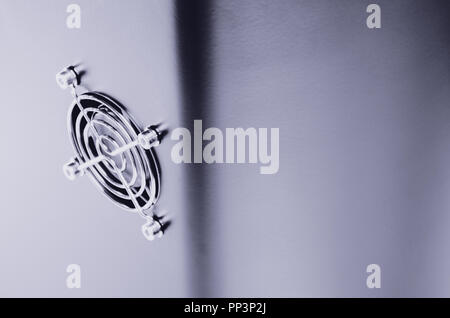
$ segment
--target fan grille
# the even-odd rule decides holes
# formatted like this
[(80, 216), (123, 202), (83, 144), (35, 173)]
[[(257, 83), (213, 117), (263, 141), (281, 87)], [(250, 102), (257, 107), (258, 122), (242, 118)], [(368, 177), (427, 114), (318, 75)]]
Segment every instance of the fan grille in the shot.
[(69, 133), (80, 164), (94, 160), (102, 155), (104, 159), (89, 167), (88, 172), (95, 184), (101, 189), (103, 193), (115, 203), (127, 210), (144, 214), (157, 200), (159, 193), (159, 171), (155, 157), (151, 150), (146, 150), (138, 146), (134, 146), (118, 154), (113, 151), (125, 146), (136, 144), (140, 130), (127, 111), (115, 101), (103, 94), (97, 93), (86, 93), (78, 97), (78, 102), (74, 101), (68, 113), (68, 123)]

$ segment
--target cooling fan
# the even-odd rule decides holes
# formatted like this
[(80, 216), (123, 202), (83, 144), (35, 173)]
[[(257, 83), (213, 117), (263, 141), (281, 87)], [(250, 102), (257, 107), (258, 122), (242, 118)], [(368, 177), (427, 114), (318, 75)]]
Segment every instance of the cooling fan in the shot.
[(142, 226), (142, 231), (145, 237), (150, 240), (163, 235), (163, 224), (161, 219), (154, 213), (153, 208), (159, 197), (160, 183), (159, 167), (152, 149), (160, 144), (161, 134), (156, 126), (150, 126), (141, 131), (133, 119), (121, 105), (106, 95), (96, 92), (86, 92), (78, 95), (77, 88), (80, 83), (80, 75), (72, 65), (58, 73), (56, 79), (59, 86), (64, 89), (70, 87), (74, 100), (68, 111), (68, 129), (70, 138), (76, 155), (63, 167), (64, 174), (70, 181), (86, 174), (102, 192), (108, 198), (124, 209), (138, 214), (145, 219), (146, 223)]

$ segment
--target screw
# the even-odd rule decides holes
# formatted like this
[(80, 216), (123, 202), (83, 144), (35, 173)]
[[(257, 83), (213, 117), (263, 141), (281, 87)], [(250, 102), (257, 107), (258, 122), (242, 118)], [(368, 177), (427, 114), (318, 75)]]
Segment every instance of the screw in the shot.
[(153, 126), (149, 126), (142, 132), (138, 135), (138, 141), (141, 147), (148, 150), (150, 148), (158, 146), (160, 143), (160, 134), (157, 129)]
[(148, 218), (148, 222), (143, 225), (142, 226), (142, 232), (144, 236), (145, 236), (147, 240), (152, 241), (156, 238), (161, 238), (163, 235), (163, 228), (161, 222), (154, 218)]
[(65, 89), (71, 86), (75, 86), (79, 85), (79, 75), (75, 70), (74, 66), (70, 66), (64, 69), (56, 75), (56, 80), (58, 85), (63, 89)]
[(80, 166), (79, 162), (77, 158), (72, 158), (70, 161), (63, 166), (63, 171), (65, 175), (68, 179), (72, 181), (74, 180), (78, 177), (84, 175), (84, 170), (79, 168)]

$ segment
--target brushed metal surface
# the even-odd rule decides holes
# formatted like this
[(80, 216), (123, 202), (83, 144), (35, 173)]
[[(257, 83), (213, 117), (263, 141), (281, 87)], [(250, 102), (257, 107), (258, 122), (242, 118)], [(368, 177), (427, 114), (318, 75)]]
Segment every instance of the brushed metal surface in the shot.
[[(353, 0), (331, 1), (145, 0), (122, 1), (78, 0), (82, 10), (82, 28), (76, 31), (65, 28), (67, 3), (55, 0), (0, 0), (0, 85), (3, 119), (0, 129), (2, 180), (0, 187), (2, 206), (0, 217), (0, 296), (136, 296), (140, 297), (193, 296), (270, 296), (309, 297), (450, 296), (449, 256), (450, 240), (450, 177), (449, 38), (448, 1), (376, 0), (382, 9), (382, 29), (370, 31), (365, 24), (367, 2)], [(159, 205), (170, 213), (174, 222), (163, 239), (151, 244), (141, 237), (139, 220), (115, 207), (92, 187), (88, 180), (77, 180), (77, 187), (66, 181), (60, 165), (72, 152), (66, 131), (66, 113), (72, 99), (55, 88), (54, 74), (69, 62), (82, 62), (87, 69), (85, 86), (105, 93), (123, 103), (142, 124), (162, 122), (171, 130), (177, 127), (193, 128), (193, 120), (202, 118), (204, 127), (280, 128), (280, 171), (275, 175), (262, 175), (252, 164), (176, 165), (171, 160), (172, 141), (168, 137), (156, 150), (161, 166), (161, 194)], [(68, 290), (65, 284), (67, 264), (81, 264), (83, 278), (81, 290)], [(366, 286), (366, 265), (374, 263), (382, 265), (382, 289), (369, 291)]]

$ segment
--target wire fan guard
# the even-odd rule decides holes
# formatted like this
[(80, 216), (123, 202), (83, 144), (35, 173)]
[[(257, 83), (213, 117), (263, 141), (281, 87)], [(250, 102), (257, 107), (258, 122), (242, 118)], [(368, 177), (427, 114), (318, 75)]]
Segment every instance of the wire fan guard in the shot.
[[(90, 92), (78, 96), (78, 101), (73, 102), (68, 113), (68, 127), (78, 164), (96, 162), (86, 169), (92, 180), (107, 197), (124, 209), (134, 212), (138, 212), (147, 216), (146, 211), (157, 201), (159, 194), (160, 176), (156, 159), (151, 149), (145, 149), (136, 145), (140, 131), (131, 116), (115, 101), (103, 94)], [(127, 146), (125, 151), (116, 151)], [(95, 162), (98, 157), (104, 159)]]

